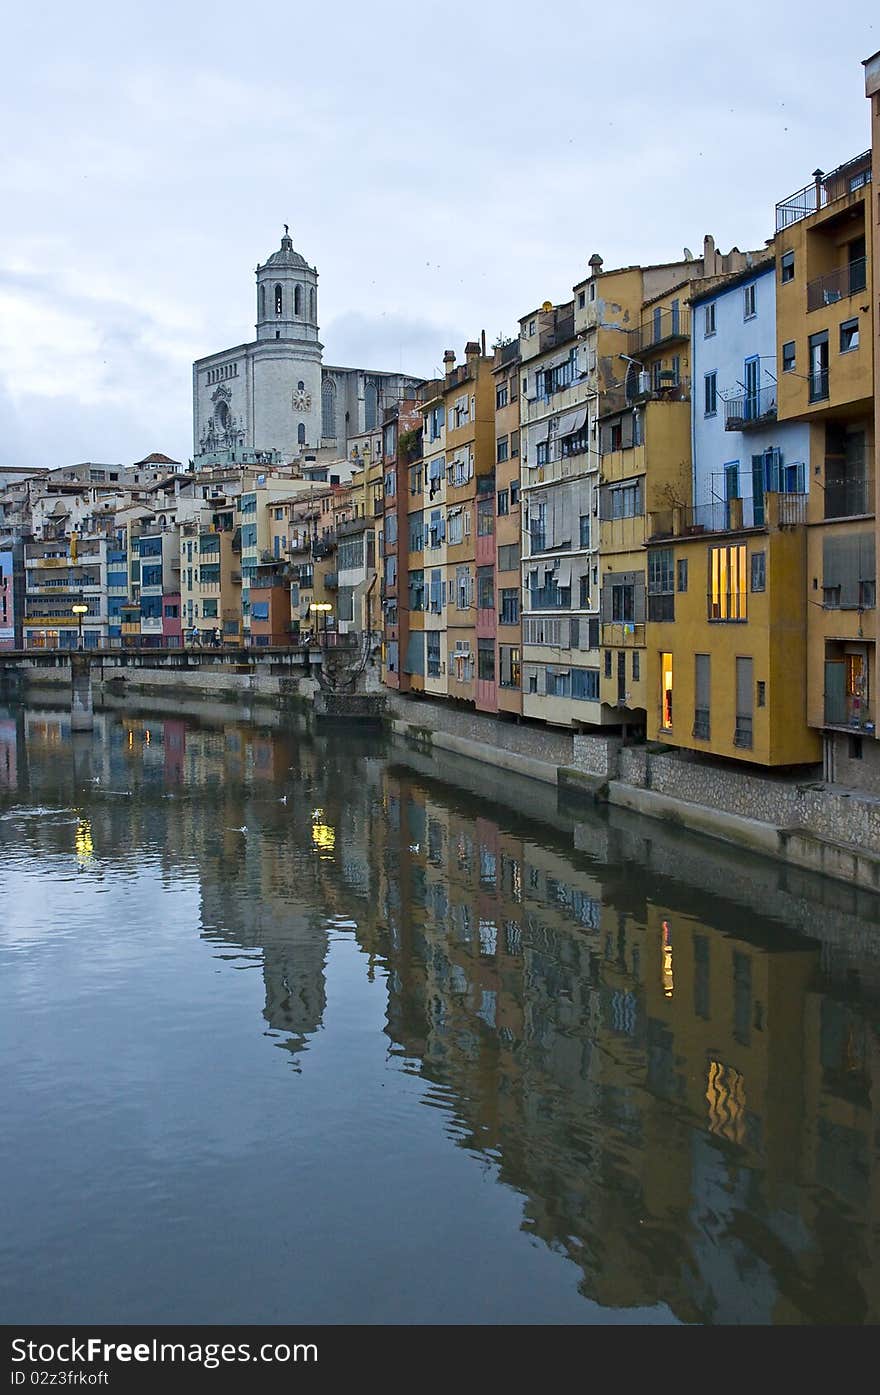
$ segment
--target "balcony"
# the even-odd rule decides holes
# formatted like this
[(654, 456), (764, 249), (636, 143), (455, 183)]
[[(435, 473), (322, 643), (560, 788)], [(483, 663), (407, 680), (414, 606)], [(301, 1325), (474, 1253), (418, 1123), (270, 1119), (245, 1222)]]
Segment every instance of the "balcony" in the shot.
[(806, 218), (840, 199), (856, 192), (871, 181), (872, 152), (868, 150), (859, 156), (845, 163), (827, 175), (820, 170), (815, 171), (813, 182), (776, 205), (776, 232), (781, 231)]
[(335, 572), (328, 572), (322, 578), (325, 589), (330, 590), (338, 590), (338, 574)]
[(689, 340), (690, 331), (690, 316), (687, 308), (675, 307), (656, 311), (649, 320), (635, 329), (629, 331), (627, 336), (630, 355), (636, 356), (640, 353), (672, 342)]
[(320, 560), (329, 556), (335, 551), (335, 543), (327, 540), (315, 540), (312, 544), (312, 558), (315, 560)]
[(645, 623), (625, 622), (602, 623), (601, 629), (602, 637), (601, 642), (603, 646), (614, 647), (628, 647), (645, 646)]
[(831, 519), (871, 515), (875, 512), (874, 493), (874, 479), (869, 474), (854, 474), (829, 477), (826, 473), (824, 500), (824, 519)]
[(726, 431), (735, 431), (740, 432), (760, 429), (775, 422), (777, 418), (777, 385), (773, 384), (752, 392), (745, 392), (726, 399), (724, 403), (724, 427)]
[(848, 297), (865, 291), (867, 282), (867, 259), (863, 257), (854, 260), (845, 266), (809, 282), (807, 286), (807, 308), (808, 312), (830, 305)]

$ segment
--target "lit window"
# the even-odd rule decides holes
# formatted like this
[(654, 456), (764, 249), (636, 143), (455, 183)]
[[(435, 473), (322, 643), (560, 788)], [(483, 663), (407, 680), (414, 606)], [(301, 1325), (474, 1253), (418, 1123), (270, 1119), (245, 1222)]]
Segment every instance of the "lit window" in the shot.
[(710, 574), (709, 619), (717, 621), (744, 621), (747, 617), (747, 549), (744, 543), (710, 548)]

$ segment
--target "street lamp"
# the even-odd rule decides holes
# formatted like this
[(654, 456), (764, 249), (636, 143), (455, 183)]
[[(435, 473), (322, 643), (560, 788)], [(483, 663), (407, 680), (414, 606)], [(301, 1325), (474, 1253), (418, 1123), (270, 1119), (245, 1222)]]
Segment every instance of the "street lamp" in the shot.
[(323, 635), (323, 644), (326, 648), (327, 620), (328, 613), (332, 610), (332, 603), (321, 603), (311, 602), (309, 608), (310, 612), (315, 612), (323, 617), (323, 623), (320, 631)]
[(78, 649), (83, 650), (83, 616), (88, 613), (88, 606), (84, 601), (82, 597), (78, 601), (73, 603), (71, 608), (73, 614), (77, 617), (78, 625)]

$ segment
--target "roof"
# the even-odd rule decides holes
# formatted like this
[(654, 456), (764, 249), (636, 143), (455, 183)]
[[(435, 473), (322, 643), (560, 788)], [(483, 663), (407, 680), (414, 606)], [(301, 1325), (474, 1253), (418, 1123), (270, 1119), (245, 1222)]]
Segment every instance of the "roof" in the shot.
[(688, 298), (691, 305), (696, 305), (705, 300), (718, 298), (732, 288), (766, 274), (774, 269), (776, 260), (775, 253), (771, 253), (739, 271), (708, 278), (701, 278), (701, 280), (710, 279), (712, 283)]
[(293, 249), (292, 239), (287, 234), (285, 224), (285, 236), (282, 238), (280, 248), (269, 256), (264, 264), (258, 270), (268, 267), (281, 267), (310, 270), (309, 264), (304, 257)]
[(151, 465), (178, 465), (182, 463), (161, 453), (152, 453), (143, 459), (133, 464), (132, 468)]

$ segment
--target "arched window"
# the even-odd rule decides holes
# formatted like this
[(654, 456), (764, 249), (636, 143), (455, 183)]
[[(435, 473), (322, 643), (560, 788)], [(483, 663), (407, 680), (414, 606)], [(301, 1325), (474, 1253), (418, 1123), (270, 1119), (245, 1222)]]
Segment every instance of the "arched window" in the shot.
[(336, 388), (335, 383), (332, 379), (326, 378), (322, 385), (322, 437), (329, 439), (335, 439), (337, 434), (336, 421)]
[(282, 316), (283, 310), (282, 286), (280, 284), (276, 284), (274, 291), (275, 315), (278, 317)]
[(374, 429), (376, 425), (378, 405), (378, 393), (375, 383), (370, 382), (366, 384), (364, 396), (365, 406), (364, 430), (369, 431)]
[(215, 419), (220, 430), (225, 431), (227, 427), (229, 414), (226, 402), (221, 399), (218, 403), (215, 412)]
[(303, 445), (306, 441), (306, 430), (304, 422), (299, 422), (297, 430), (297, 438), (298, 444)]
[(302, 313), (302, 290), (301, 285), (297, 284), (294, 291), (294, 311), (295, 315), (300, 316)]
[(266, 292), (265, 285), (260, 285), (260, 299), (259, 308), (260, 318), (264, 319), (266, 315)]
[(316, 317), (315, 312), (315, 291), (312, 287), (309, 292), (310, 315), (310, 319), (313, 323)]

